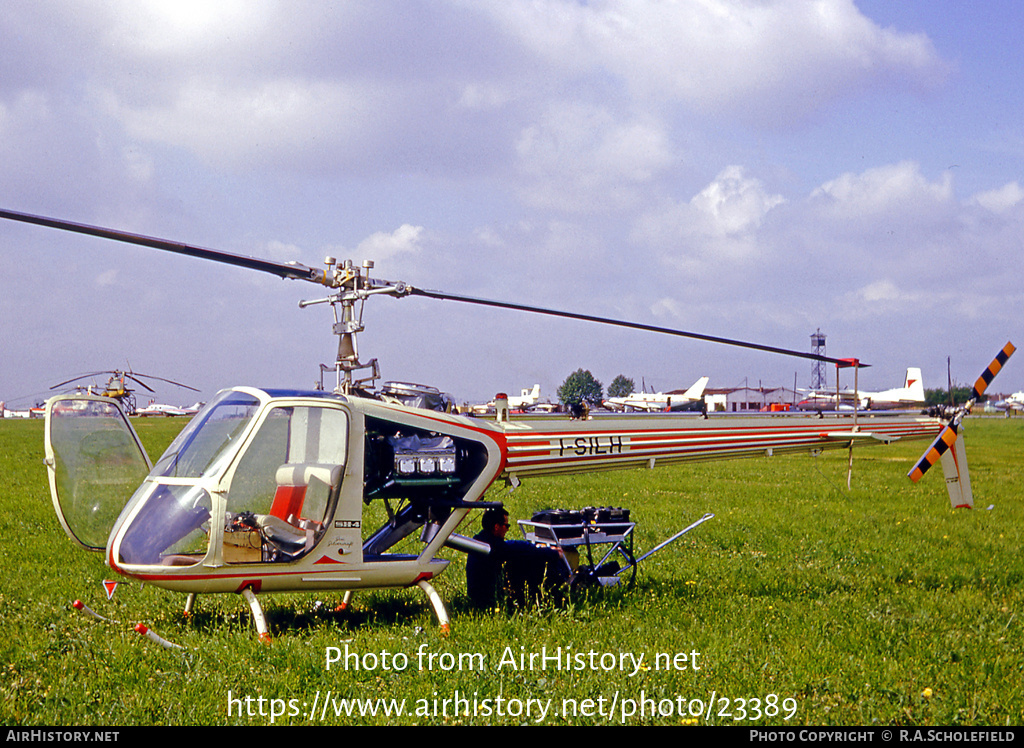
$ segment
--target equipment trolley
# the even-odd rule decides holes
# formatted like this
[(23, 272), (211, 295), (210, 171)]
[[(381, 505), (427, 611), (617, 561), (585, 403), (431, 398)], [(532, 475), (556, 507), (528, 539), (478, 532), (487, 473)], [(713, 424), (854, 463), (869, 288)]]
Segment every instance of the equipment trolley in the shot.
[[(629, 520), (629, 509), (588, 507), (582, 510), (546, 510), (535, 514), (531, 520), (519, 520), (518, 523), (525, 539), (535, 545), (555, 549), (566, 566), (571, 584), (595, 582), (603, 586), (616, 585), (625, 579), (630, 586), (635, 582), (636, 570), (639, 563), (714, 516), (709, 513), (637, 559), (634, 552), (634, 531), (637, 523)], [(603, 550), (603, 555), (595, 562), (595, 554)]]

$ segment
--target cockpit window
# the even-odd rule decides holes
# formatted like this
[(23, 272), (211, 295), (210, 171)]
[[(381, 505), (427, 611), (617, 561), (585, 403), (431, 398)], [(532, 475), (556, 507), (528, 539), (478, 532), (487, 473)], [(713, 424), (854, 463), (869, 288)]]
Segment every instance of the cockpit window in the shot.
[(140, 490), (131, 507), (144, 500), (144, 504), (133, 520), (119, 545), (120, 563), (136, 565), (190, 565), (199, 561), (206, 552), (212, 507), (212, 502), (208, 492), (196, 486), (164, 485), (147, 481)]
[[(238, 441), (259, 405), (255, 398), (233, 391), (201, 413), (169, 449), (123, 513), (123, 521), (128, 522), (119, 546), (120, 562), (129, 565), (193, 565), (203, 560), (216, 524), (224, 523), (222, 557), (226, 563), (253, 563), (294, 560), (308, 553), (322, 537), (340, 490), (348, 448), (348, 416), (337, 407), (270, 405), (253, 433), (241, 446)], [(217, 510), (202, 475), (212, 476), (218, 492), (224, 491), (225, 501)]]
[(230, 563), (294, 560), (308, 552), (323, 534), (330, 504), (339, 490), (347, 453), (348, 421), (344, 411), (323, 407), (274, 407), (266, 415), (232, 472), (226, 498), (227, 518), (224, 539), (224, 560)]
[(171, 444), (152, 471), (152, 476), (194, 478), (212, 475), (224, 467), (225, 460), (218, 460), (219, 455), (230, 456), (230, 451), (225, 448), (233, 445), (254, 416), (260, 404), (255, 396), (236, 391), (227, 391), (222, 393), (197, 415)]
[(104, 549), (113, 524), (130, 496), (149, 471), (149, 463), (128, 420), (117, 402), (93, 395), (58, 396), (51, 400), (47, 413), (47, 451), (52, 497), (62, 524), (72, 538), (85, 547), (95, 550)]

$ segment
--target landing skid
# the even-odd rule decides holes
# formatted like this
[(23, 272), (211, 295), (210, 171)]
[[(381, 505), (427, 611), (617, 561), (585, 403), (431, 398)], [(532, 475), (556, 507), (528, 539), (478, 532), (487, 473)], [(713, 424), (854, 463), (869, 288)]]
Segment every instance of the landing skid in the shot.
[[(425, 593), (439, 624), (442, 635), (450, 634), (450, 619), (442, 599), (433, 586), (426, 579), (421, 579), (416, 584)], [(241, 594), (249, 605), (260, 641), (265, 642), (270, 642), (271, 638), (263, 609), (255, 593), (249, 586), (241, 590)], [(345, 610), (352, 601), (353, 592), (350, 590), (345, 593), (342, 603), (338, 606), (338, 610)], [(190, 614), (195, 598), (194, 593), (188, 597), (186, 605), (186, 615)]]

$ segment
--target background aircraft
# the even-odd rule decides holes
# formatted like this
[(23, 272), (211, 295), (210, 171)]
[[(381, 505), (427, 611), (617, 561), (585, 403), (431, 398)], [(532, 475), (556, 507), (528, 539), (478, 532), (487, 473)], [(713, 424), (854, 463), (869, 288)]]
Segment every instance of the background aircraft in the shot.
[(1009, 412), (1014, 411), (1019, 412), (1024, 410), (1024, 391), (1015, 393), (1004, 400), (1001, 400), (993, 404), (995, 408)]
[(149, 416), (190, 416), (195, 415), (202, 406), (202, 403), (197, 402), (192, 406), (186, 408), (158, 403), (152, 401), (145, 407), (137, 410), (135, 415), (144, 417)]
[[(540, 397), (540, 384), (535, 384), (532, 389), (522, 388), (520, 396), (507, 396), (509, 410), (522, 411), (528, 410), (537, 404)], [(479, 414), (493, 412), (496, 406), (495, 400), (491, 400), (485, 404), (472, 407), (473, 411)]]
[(539, 400), (540, 394), (540, 384), (535, 384), (532, 389), (522, 389), (520, 397), (510, 396), (508, 399), (510, 409), (526, 409), (533, 405)]
[(686, 403), (700, 401), (710, 377), (700, 377), (684, 394), (644, 393), (633, 393), (624, 397), (612, 397), (603, 401), (603, 405), (610, 410), (619, 411), (629, 410), (644, 411), (664, 411)]
[(838, 391), (810, 391), (805, 399), (797, 404), (797, 408), (803, 410), (823, 410), (852, 409), (856, 402), (859, 409), (887, 410), (923, 406), (925, 401), (925, 394), (922, 382), (921, 369), (908, 367), (903, 386), (879, 392), (855, 391), (849, 388)]

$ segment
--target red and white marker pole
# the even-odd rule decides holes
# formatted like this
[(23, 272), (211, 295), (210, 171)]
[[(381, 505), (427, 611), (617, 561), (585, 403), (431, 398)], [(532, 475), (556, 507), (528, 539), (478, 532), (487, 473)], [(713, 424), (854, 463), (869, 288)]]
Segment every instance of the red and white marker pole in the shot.
[(103, 617), (91, 609), (80, 600), (76, 600), (72, 603), (74, 608), (90, 615), (98, 620), (105, 622), (118, 623), (117, 621)]
[(140, 623), (135, 626), (135, 631), (166, 648), (173, 648), (184, 649), (181, 646), (168, 641), (157, 634), (143, 624)]

